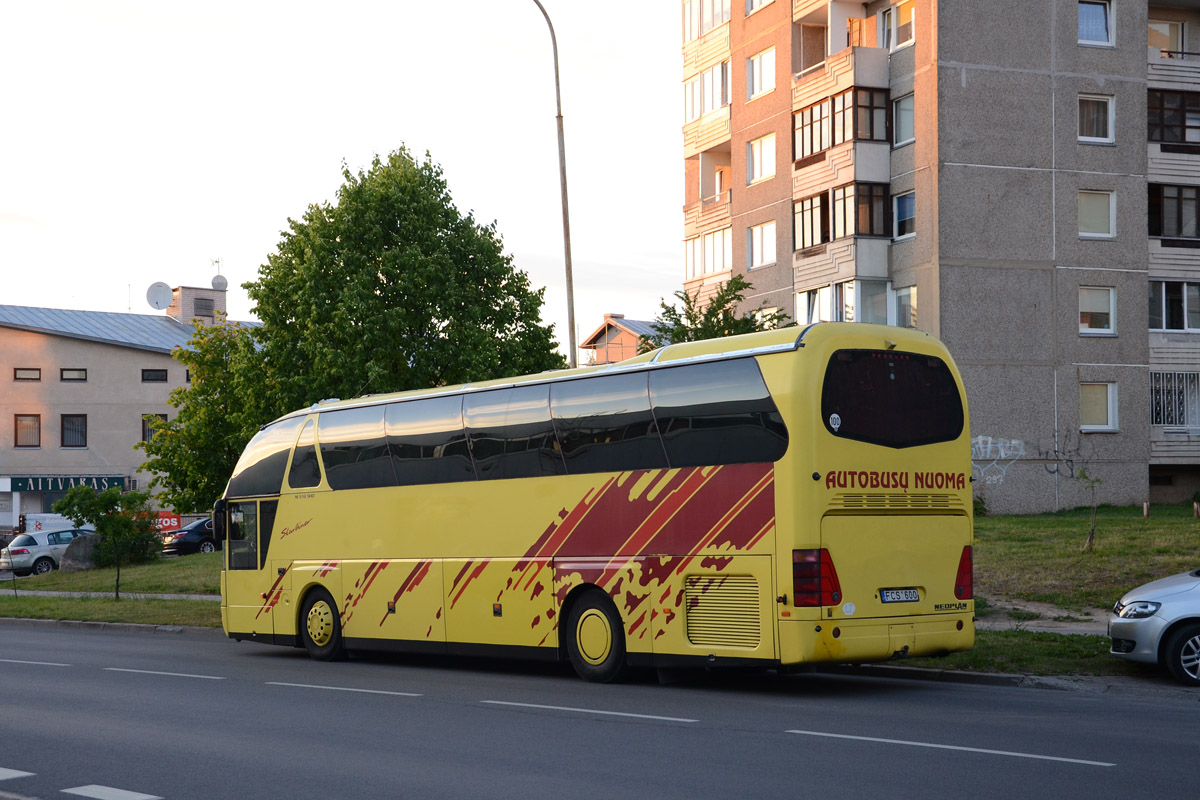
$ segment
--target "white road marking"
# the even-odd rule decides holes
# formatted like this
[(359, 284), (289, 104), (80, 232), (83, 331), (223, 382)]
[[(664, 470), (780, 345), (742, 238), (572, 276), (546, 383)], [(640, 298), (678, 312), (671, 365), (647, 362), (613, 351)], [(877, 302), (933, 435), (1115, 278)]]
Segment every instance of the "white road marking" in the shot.
[(790, 730), (786, 733), (820, 737), (845, 739), (859, 741), (910, 746), (959, 751), (1022, 758), (1070, 763), (1102, 767), (1114, 767), (1115, 763), (1103, 762), (1036, 754), (922, 742), (820, 732), (799, 730)]
[(65, 667), (69, 667), (73, 665), (68, 664), (49, 662), (44, 662), (10, 659), (0, 659), (0, 662), (7, 663), (44, 666)]
[(215, 676), (192, 674), (145, 670), (118, 668), (104, 668), (105, 671), (112, 671), (143, 674), (148, 674), (175, 677), (181, 677), (212, 680), (223, 680), (226, 678), (219, 676)]
[(41, 800), (40, 798), (0, 791), (0, 800)]
[(487, 704), (560, 711), (636, 718), (663, 721), (690, 723), (699, 722), (695, 719), (690, 719), (632, 713), (569, 707), (488, 700), (483, 700), (482, 703)]
[(376, 690), (331, 686), (278, 682), (265, 682), (269, 685), (288, 687), (350, 692), (410, 697), (420, 697), (424, 695), (416, 693)]
[(22, 771), (4, 768), (0, 768), (0, 780), (5, 780), (17, 778), (34, 776), (36, 774)]
[(162, 797), (123, 790), (100, 785), (87, 785), (84, 786), (61, 790), (64, 793), (102, 800), (162, 800)]

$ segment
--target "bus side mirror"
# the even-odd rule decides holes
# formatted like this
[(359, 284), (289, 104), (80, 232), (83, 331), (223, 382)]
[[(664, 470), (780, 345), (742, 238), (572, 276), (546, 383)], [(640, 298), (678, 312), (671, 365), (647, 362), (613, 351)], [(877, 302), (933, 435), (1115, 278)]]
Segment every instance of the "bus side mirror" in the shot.
[(223, 498), (216, 501), (212, 514), (214, 537), (217, 542), (223, 542), (226, 537), (226, 502)]

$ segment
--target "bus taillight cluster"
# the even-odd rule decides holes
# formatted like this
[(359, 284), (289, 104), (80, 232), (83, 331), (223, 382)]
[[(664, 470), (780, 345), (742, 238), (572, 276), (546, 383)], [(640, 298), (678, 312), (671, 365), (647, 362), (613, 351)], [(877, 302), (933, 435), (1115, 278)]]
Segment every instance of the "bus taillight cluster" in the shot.
[(793, 550), (793, 598), (795, 607), (814, 607), (835, 605), (841, 601), (841, 592), (837, 574), (828, 550), (824, 548)]
[(964, 547), (961, 555), (955, 582), (955, 597), (959, 600), (973, 599), (973, 562), (972, 547), (969, 545)]

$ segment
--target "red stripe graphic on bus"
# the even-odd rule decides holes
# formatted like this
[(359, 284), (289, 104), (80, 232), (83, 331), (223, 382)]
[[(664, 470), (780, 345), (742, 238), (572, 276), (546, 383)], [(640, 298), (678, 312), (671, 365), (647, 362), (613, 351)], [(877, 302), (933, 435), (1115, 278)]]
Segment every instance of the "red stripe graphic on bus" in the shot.
[(389, 561), (379, 561), (369, 564), (362, 578), (356, 581), (355, 586), (357, 593), (352, 592), (347, 594), (341, 614), (341, 623), (343, 627), (347, 625), (353, 616), (354, 610), (360, 601), (366, 594), (375, 579), (388, 565)]
[[(393, 607), (398, 602), (403, 594), (418, 587), (429, 573), (433, 561), (425, 560), (416, 563), (395, 594), (392, 600)], [(383, 625), (390, 613), (386, 612), (380, 621), (379, 626)]]
[(255, 617), (256, 620), (264, 613), (269, 613), (277, 604), (281, 598), (282, 594), (282, 589), (281, 585), (287, 572), (291, 567), (290, 563), (283, 573), (279, 575), (268, 591), (264, 595), (265, 601), (263, 605), (259, 610)]

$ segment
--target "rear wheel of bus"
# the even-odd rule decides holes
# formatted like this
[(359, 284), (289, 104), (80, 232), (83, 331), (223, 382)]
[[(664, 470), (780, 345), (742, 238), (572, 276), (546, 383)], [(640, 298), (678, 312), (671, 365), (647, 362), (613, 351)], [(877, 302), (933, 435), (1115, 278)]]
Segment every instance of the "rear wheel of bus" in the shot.
[(346, 654), (341, 634), (339, 616), (335, 602), (325, 589), (315, 588), (306, 595), (300, 618), (300, 632), (303, 643), (309, 655), (316, 660), (326, 661), (341, 660)]
[(625, 639), (623, 627), (619, 614), (608, 596), (596, 589), (590, 589), (580, 596), (571, 608), (567, 629), (567, 650), (572, 665), (581, 678), (594, 682), (613, 682), (622, 678), (627, 671)]

